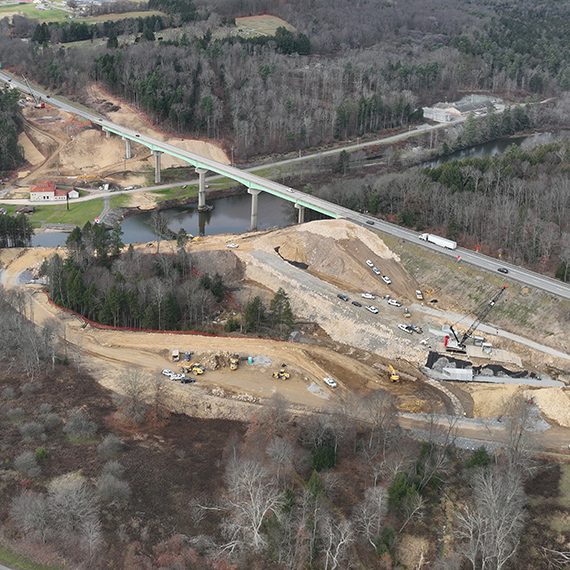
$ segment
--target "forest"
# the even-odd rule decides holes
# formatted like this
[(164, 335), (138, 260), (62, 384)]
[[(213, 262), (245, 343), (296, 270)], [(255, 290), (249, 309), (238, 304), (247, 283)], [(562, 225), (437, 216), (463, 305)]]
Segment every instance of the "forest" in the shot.
[(345, 175), (331, 182), (307, 185), (304, 190), (357, 211), (366, 211), (417, 230), (438, 233), (473, 249), (478, 246), (482, 252), (540, 271), (555, 274), (559, 279), (568, 280), (570, 265), (570, 180), (568, 174), (570, 163), (570, 144), (567, 135), (563, 134), (544, 144), (538, 137), (519, 147), (513, 144), (507, 152), (492, 157), (448, 161), (436, 167), (417, 167), (401, 172), (353, 177), (349, 169)]
[[(164, 2), (151, 4), (165, 11), (164, 19), (147, 20), (144, 16), (129, 23), (99, 23), (87, 29), (76, 23), (40, 25), (21, 17), (0, 21), (0, 56), (7, 66), (15, 66), (48, 88), (80, 98), (88, 82), (99, 81), (114, 94), (148, 113), (151, 120), (178, 134), (220, 140), (226, 147), (234, 146), (236, 162), (243, 161), (257, 154), (302, 149), (421, 122), (421, 107), (443, 100), (453, 100), (463, 92), (482, 91), (515, 99), (557, 97), (569, 88), (567, 19), (569, 7), (565, 2), (552, 3), (547, 10), (530, 2), (517, 2), (516, 6), (496, 1), (474, 3), (461, 0), (450, 6), (416, 0), (396, 7), (390, 3), (360, 2), (356, 11), (347, 0), (313, 1), (309, 10), (301, 0), (282, 2), (245, 0), (218, 2), (215, 9), (201, 3)], [(235, 17), (267, 12), (280, 17), (295, 27), (295, 33), (283, 33), (272, 39), (240, 39), (233, 34)], [(61, 44), (64, 31), (68, 42), (76, 36), (107, 37), (107, 44), (94, 43), (89, 49), (77, 48), (71, 43)], [(37, 41), (24, 43), (19, 38), (32, 38), (37, 31)]]
[[(159, 253), (147, 254), (136, 251), (132, 245), (123, 254), (122, 231), (118, 224), (110, 230), (104, 226), (88, 222), (81, 228), (75, 227), (66, 240), (68, 254), (64, 259), (57, 254), (43, 262), (41, 273), (47, 280), (49, 293), (54, 303), (75, 311), (90, 320), (105, 325), (138, 329), (204, 331), (226, 298), (226, 293), (221, 275), (198, 274), (193, 270), (191, 257), (184, 247), (188, 239), (184, 230), (179, 231), (176, 254)], [(287, 294), (281, 288), (271, 301), (269, 307), (265, 307), (260, 297), (254, 297), (237, 317), (230, 317), (225, 324), (225, 331), (230, 333), (235, 331), (286, 337), (292, 328), (294, 320)]]

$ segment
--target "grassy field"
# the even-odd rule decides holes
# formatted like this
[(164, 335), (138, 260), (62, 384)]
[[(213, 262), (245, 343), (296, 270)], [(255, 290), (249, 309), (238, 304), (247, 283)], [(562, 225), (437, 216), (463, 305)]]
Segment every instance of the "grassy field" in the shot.
[(32, 4), (14, 4), (16, 5), (0, 6), (0, 18), (9, 17), (16, 15), (26, 16), (27, 18), (38, 20), (38, 22), (48, 22), (63, 21), (67, 20), (70, 13), (63, 10), (56, 9), (46, 10), (39, 10)]
[[(62, 22), (70, 20), (71, 13), (57, 8), (48, 10), (38, 10), (34, 4), (12, 4), (14, 5), (0, 6), (0, 18), (16, 15), (20, 15), (43, 22)], [(107, 14), (99, 16), (85, 17), (74, 17), (73, 20), (77, 22), (84, 22), (90, 24), (107, 21), (114, 21), (129, 18), (145, 17), (154, 15), (163, 16), (164, 13), (157, 11), (133, 11), (120, 14)]]
[(74, 203), (70, 202), (70, 210), (67, 212), (65, 203), (55, 206), (36, 206), (35, 213), (30, 215), (31, 222), (61, 223), (77, 225), (83, 226), (86, 221), (92, 221), (102, 213), (104, 205), (103, 199), (98, 199), (90, 201), (78, 203)]
[(0, 545), (0, 562), (10, 566), (16, 570), (58, 570), (58, 568), (53, 566), (48, 566), (34, 563), (23, 557), (13, 552), (9, 549)]
[(237, 18), (236, 19), (236, 27), (239, 35), (247, 37), (262, 35), (267, 35), (274, 36), (278, 27), (283, 27), (291, 31), (295, 31), (295, 28), (285, 21), (275, 16), (267, 15)]
[(120, 194), (122, 195), (115, 196), (110, 199), (110, 207), (114, 209), (114, 208), (118, 208), (127, 206), (129, 203), (130, 199), (129, 195), (124, 194)]

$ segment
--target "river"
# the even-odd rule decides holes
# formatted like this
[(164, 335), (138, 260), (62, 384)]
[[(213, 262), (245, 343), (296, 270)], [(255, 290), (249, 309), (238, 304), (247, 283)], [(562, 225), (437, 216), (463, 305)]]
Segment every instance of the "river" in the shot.
[[(251, 197), (248, 193), (215, 200), (213, 211), (198, 213), (195, 205), (182, 206), (163, 211), (169, 220), (168, 228), (176, 233), (182, 227), (191, 235), (211, 235), (225, 233), (239, 234), (248, 230), (250, 223)], [(272, 227), (281, 227), (296, 222), (296, 212), (291, 203), (263, 191), (258, 198), (258, 229), (263, 230)], [(420, 167), (436, 167), (448, 161), (475, 157), (482, 158), (504, 152), (513, 144), (520, 145), (525, 141), (539, 137), (548, 141), (548, 137), (552, 137), (551, 132), (527, 137), (504, 138), (478, 145), (441, 157), (434, 161), (423, 163)], [(122, 241), (126, 244), (153, 241), (156, 237), (149, 223), (150, 213), (144, 213), (124, 220), (121, 224), (124, 233)], [(32, 246), (53, 247), (64, 244), (68, 233), (52, 232), (35, 235), (32, 240)]]
[[(180, 228), (184, 228), (187, 233), (194, 235), (212, 235), (224, 233), (233, 233), (238, 234), (246, 232), (250, 226), (251, 206), (251, 197), (247, 194), (218, 199), (213, 202), (214, 210), (207, 212), (197, 212), (196, 204), (177, 207), (162, 211), (168, 218), (168, 228), (176, 233)], [(282, 227), (296, 222), (297, 212), (291, 203), (271, 194), (262, 192), (258, 197), (258, 229), (262, 230), (272, 227)], [(121, 225), (124, 233), (122, 239), (125, 244), (145, 242), (156, 240), (156, 236), (149, 222), (151, 213), (145, 213), (124, 219)], [(58, 245), (63, 245), (69, 234), (60, 232), (48, 232), (32, 236), (32, 246), (54, 247)]]

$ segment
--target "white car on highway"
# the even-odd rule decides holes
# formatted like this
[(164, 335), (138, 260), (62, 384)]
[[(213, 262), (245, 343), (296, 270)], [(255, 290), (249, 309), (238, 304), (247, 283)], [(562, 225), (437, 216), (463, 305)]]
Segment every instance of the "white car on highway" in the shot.
[(371, 267), (374, 267), (374, 265), (372, 261), (370, 260), (366, 260), (366, 264)]
[(326, 377), (322, 380), (330, 387), (333, 388), (333, 389), (337, 387), (337, 384), (335, 380), (331, 377)]
[(229, 243), (225, 246), (228, 248), (239, 248), (239, 244), (233, 243)]
[(369, 305), (366, 305), (365, 308), (371, 312), (375, 314), (377, 314), (379, 312), (377, 308), (373, 306)]
[(371, 299), (371, 300), (375, 299), (375, 296), (369, 293), (363, 293), (361, 296), (366, 299)]

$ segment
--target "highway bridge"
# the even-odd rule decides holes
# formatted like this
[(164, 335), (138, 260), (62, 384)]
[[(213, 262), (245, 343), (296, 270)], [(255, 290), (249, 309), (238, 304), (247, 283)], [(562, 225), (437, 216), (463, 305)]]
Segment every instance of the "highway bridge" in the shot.
[[(83, 110), (36, 90), (35, 95), (47, 100), (51, 106), (84, 117), (108, 133), (122, 137), (125, 141), (128, 158), (132, 141), (141, 144), (149, 148), (155, 156), (155, 181), (160, 182), (160, 155), (165, 153), (185, 161), (194, 166), (199, 177), (199, 198), (198, 209), (206, 209), (205, 175), (209, 171), (225, 176), (245, 186), (252, 197), (251, 229), (257, 228), (257, 197), (260, 192), (267, 192), (293, 203), (299, 211), (299, 223), (303, 222), (304, 209), (309, 208), (336, 219), (344, 218), (356, 223), (377, 229), (400, 239), (453, 258), (491, 272), (497, 272), (499, 268), (508, 270), (509, 279), (532, 288), (538, 289), (557, 297), (570, 300), (570, 285), (543, 275), (504, 262), (471, 250), (461, 248), (451, 251), (419, 239), (416, 232), (343, 207), (240, 169), (214, 161), (111, 122), (92, 112)], [(21, 91), (29, 93), (28, 86), (5, 73), (0, 71), (0, 81), (10, 83)], [(406, 133), (400, 136), (404, 138), (410, 135)]]

